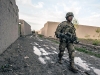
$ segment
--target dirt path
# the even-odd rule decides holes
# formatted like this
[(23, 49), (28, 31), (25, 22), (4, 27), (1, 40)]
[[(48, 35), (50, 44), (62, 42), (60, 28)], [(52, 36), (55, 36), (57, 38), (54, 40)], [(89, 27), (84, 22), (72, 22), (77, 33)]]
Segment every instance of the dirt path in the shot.
[(67, 50), (66, 50), (65, 54), (63, 58), (63, 63), (62, 65), (57, 63), (57, 59), (58, 59), (57, 55), (59, 51), (58, 49), (58, 45), (46, 39), (41, 39), (38, 37), (28, 36), (24, 38), (20, 38), (7, 49), (4, 53), (0, 55), (0, 75), (99, 75), (100, 73), (100, 59), (95, 57), (91, 56), (78, 52), (76, 52), (76, 54), (75, 61), (76, 65), (80, 71), (77, 73), (76, 74), (72, 72), (69, 70), (68, 69), (69, 62)]

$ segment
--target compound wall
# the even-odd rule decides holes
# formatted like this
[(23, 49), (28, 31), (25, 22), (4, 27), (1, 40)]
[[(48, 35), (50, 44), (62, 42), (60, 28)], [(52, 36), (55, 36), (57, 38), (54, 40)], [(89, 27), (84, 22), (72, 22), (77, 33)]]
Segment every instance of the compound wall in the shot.
[(15, 0), (0, 0), (0, 55), (5, 49), (6, 51), (6, 48), (12, 44), (18, 37), (18, 8), (16, 4)]

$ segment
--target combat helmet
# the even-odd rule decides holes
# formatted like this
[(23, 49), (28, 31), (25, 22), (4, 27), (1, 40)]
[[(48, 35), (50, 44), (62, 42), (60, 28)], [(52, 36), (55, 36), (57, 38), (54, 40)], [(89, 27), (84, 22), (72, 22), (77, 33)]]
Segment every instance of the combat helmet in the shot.
[(74, 14), (72, 12), (68, 12), (65, 17), (66, 18), (69, 16), (73, 16), (74, 18)]

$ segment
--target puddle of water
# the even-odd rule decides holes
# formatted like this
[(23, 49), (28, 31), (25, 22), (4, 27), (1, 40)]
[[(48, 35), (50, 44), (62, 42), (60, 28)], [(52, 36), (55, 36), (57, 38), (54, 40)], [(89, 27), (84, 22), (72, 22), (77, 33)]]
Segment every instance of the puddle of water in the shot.
[(44, 44), (43, 47), (44, 45), (47, 49), (51, 49), (48, 47), (49, 46)]
[(40, 45), (35, 42), (34, 43), (36, 45)]
[(42, 40), (37, 37), (38, 41), (44, 41)]
[(51, 48), (47, 47), (45, 48), (49, 49)]
[(31, 43), (29, 44), (33, 45), (35, 44)]
[(53, 73), (49, 70), (48, 69), (48, 73), (52, 75), (51, 73)]
[(80, 57), (75, 57), (74, 62), (75, 60), (75, 64), (76, 64), (87, 70), (90, 70), (88, 65), (85, 63), (87, 61), (83, 61)]
[(51, 63), (56, 63), (53, 61), (51, 61)]
[(44, 58), (40, 57), (38, 58), (42, 64), (46, 64), (46, 60), (45, 62)]
[(26, 56), (23, 58), (26, 59), (30, 57)]
[(64, 59), (68, 59), (68, 56), (63, 56)]
[(55, 50), (57, 49), (52, 46), (51, 47), (51, 48)]
[(64, 53), (67, 53), (65, 50)]
[(56, 54), (59, 54), (55, 51), (52, 51)]
[(50, 57), (46, 57), (48, 56), (44, 57), (48, 60), (50, 60)]
[(43, 41), (44, 40), (38, 39), (39, 41)]
[(35, 46), (33, 46), (33, 50), (35, 54), (39, 56), (42, 55), (39, 49)]
[(43, 48), (40, 48), (40, 50), (43, 54), (41, 55), (48, 55), (50, 53), (46, 52)]
[(100, 69), (97, 69), (93, 67), (91, 67), (96, 74), (99, 75), (100, 75)]
[(38, 48), (35, 46), (33, 46), (33, 51), (36, 55), (40, 56), (43, 55), (55, 54), (56, 53), (57, 55), (57, 52), (53, 51), (55, 52), (51, 53), (46, 51), (42, 48)]
[(31, 39), (33, 36), (30, 36)]
[(49, 69), (48, 72), (50, 75), (52, 73)]
[(44, 44), (43, 46), (48, 47), (46, 46), (49, 46)]
[(39, 47), (41, 47), (40, 45)]

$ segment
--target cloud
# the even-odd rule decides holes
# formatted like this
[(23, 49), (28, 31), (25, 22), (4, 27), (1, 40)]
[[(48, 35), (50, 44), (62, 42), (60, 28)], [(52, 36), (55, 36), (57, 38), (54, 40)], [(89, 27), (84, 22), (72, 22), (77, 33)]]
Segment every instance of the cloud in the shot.
[(33, 31), (33, 29), (34, 29), (38, 30), (43, 27), (42, 19), (41, 21), (39, 18), (40, 14), (38, 14), (37, 10), (42, 9), (44, 4), (43, 2), (38, 2), (33, 4), (32, 1), (33, 0), (16, 0), (16, 2), (19, 8), (19, 18), (24, 20), (30, 24)]
[(100, 24), (100, 14), (96, 13), (92, 13), (94, 14), (88, 17), (83, 18), (79, 18), (79, 23), (82, 24), (93, 26), (98, 26), (99, 28)]
[(30, 14), (23, 13), (19, 13), (20, 17), (18, 18), (23, 19), (31, 25), (32, 30), (38, 30), (42, 28), (44, 24), (44, 22), (47, 22), (42, 20), (40, 19), (42, 18), (38, 19), (39, 17), (34, 14), (35, 15), (32, 14), (28, 15)]
[[(57, 9), (59, 8), (55, 6), (54, 7), (53, 5), (54, 9), (50, 8), (45, 10), (46, 9), (42, 10), (40, 9), (42, 11), (37, 12), (36, 10), (38, 9), (36, 9), (30, 13), (27, 13), (27, 10), (26, 12), (20, 11), (19, 14), (19, 18), (22, 19), (23, 19), (29, 23), (32, 27), (32, 29), (38, 30), (42, 28), (47, 21), (57, 21), (58, 22), (64, 20), (62, 19), (66, 19), (63, 17), (65, 17), (65, 13), (63, 16), (63, 13)], [(26, 3), (26, 2), (25, 1), (25, 3)], [(28, 7), (28, 9), (29, 9), (29, 8)], [(56, 10), (56, 11), (55, 12), (55, 10)], [(62, 15), (62, 16), (61, 17), (61, 15)]]
[[(32, 13), (28, 14), (25, 12), (21, 12), (19, 13), (20, 17), (21, 18), (27, 21), (32, 27), (32, 29), (34, 29), (38, 30), (42, 28), (47, 21), (53, 21), (60, 22), (65, 20), (66, 11), (67, 12), (72, 10), (73, 12), (78, 14), (80, 9), (78, 9), (79, 8), (73, 9), (75, 8), (73, 7), (68, 8), (64, 3), (62, 6), (63, 7), (64, 7), (63, 11), (60, 11), (59, 6), (60, 8), (60, 5), (56, 4), (57, 5), (53, 5), (53, 9), (51, 8), (44, 10), (46, 9), (39, 11), (41, 12), (36, 12), (35, 14), (34, 10)], [(77, 11), (78, 12), (75, 12), (73, 11), (77, 9)]]
[(33, 0), (16, 0), (18, 4), (24, 5), (25, 7), (25, 5), (29, 7), (38, 8), (42, 8), (44, 4), (43, 2), (38, 2), (37, 4), (33, 4), (32, 1)]
[[(92, 3), (94, 0), (91, 1), (91, 0), (86, 1), (72, 0), (67, 0), (69, 1), (64, 0), (60, 1), (56, 0), (54, 1), (53, 0), (41, 2), (40, 0), (38, 1), (34, 1), (34, 3), (32, 3), (32, 0), (16, 0), (17, 2), (17, 4), (19, 8), (19, 15), (20, 19), (23, 19), (29, 23), (32, 27), (32, 29), (38, 30), (42, 28), (47, 21), (52, 21), (61, 22), (65, 20), (65, 16), (67, 12), (72, 11), (74, 14), (76, 19), (78, 19), (79, 23), (83, 25), (94, 25), (99, 26), (100, 22), (99, 19), (100, 21), (100, 10), (97, 9), (100, 7), (100, 5), (96, 4), (97, 5), (91, 4), (87, 4), (90, 2)], [(53, 1), (53, 2), (49, 3), (47, 3), (51, 1)], [(81, 4), (82, 3), (84, 4)]]
[(74, 13), (74, 14), (78, 15), (81, 9), (81, 7), (73, 6), (73, 5), (69, 7), (65, 4), (63, 4), (64, 10), (65, 12), (69, 12), (69, 11)]

